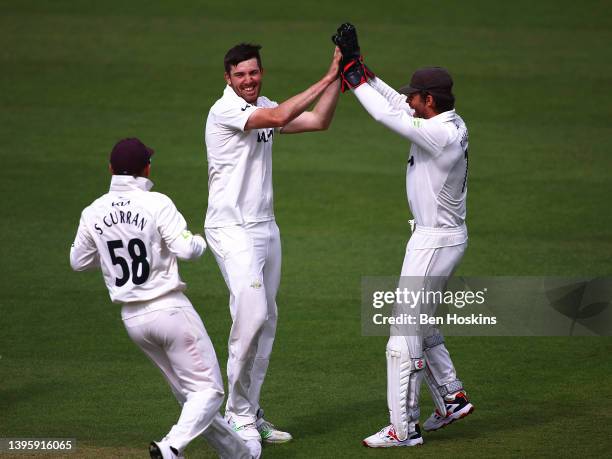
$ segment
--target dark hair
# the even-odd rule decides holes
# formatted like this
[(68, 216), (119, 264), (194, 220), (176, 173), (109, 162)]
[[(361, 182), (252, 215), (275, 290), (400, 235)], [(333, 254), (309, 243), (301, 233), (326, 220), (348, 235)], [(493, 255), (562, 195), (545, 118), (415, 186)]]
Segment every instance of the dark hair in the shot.
[(261, 69), (261, 59), (259, 51), (262, 47), (260, 44), (241, 43), (229, 49), (224, 58), (224, 64), (225, 72), (229, 74), (232, 66), (235, 66), (242, 62), (256, 57), (259, 68)]
[(421, 91), (421, 97), (425, 100), (427, 95), (431, 95), (434, 101), (437, 114), (454, 109), (455, 99), (453, 93), (443, 94), (436, 94), (426, 91)]

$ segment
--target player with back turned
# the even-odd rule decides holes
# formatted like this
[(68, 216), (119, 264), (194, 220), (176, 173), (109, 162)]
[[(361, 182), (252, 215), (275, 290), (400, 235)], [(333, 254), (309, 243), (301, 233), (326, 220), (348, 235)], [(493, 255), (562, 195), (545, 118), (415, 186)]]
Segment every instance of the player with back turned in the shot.
[(206, 247), (205, 239), (188, 231), (185, 220), (168, 196), (149, 191), (153, 184), (149, 179), (151, 155), (153, 151), (136, 138), (122, 139), (114, 146), (110, 158), (111, 179), (110, 190), (83, 210), (76, 237), (70, 252), (71, 267), (77, 271), (101, 268), (112, 302), (122, 304), (121, 316), (129, 336), (160, 369), (182, 407), (180, 418), (163, 439), (150, 445), (150, 456), (154, 459), (169, 459), (182, 458), (182, 451), (191, 440), (202, 434), (223, 459), (248, 459), (260, 457), (261, 449), (259, 442), (246, 443), (233, 432), (218, 412), (224, 397), (222, 378), (213, 347), (199, 316), (183, 292), (186, 286), (179, 276), (177, 259), (192, 260), (201, 256)]
[[(421, 68), (414, 73), (409, 84), (397, 91), (388, 86), (365, 66), (360, 52), (355, 27), (348, 23), (342, 25), (332, 39), (342, 50), (342, 90), (349, 88), (373, 118), (411, 142), (406, 178), (408, 202), (414, 218), (413, 233), (408, 242), (401, 272), (400, 286), (404, 281), (416, 289), (421, 287), (442, 289), (460, 262), (466, 249), (468, 237), (465, 223), (467, 186), (468, 131), (464, 122), (454, 109), (453, 80), (445, 69), (437, 67)], [(423, 443), (419, 425), (419, 395), (421, 379), (424, 375), (437, 409), (424, 423), (424, 430), (436, 430), (471, 413), (474, 408), (470, 402), (457, 375), (440, 330), (436, 326), (410, 329), (392, 326), (386, 350), (387, 368), (387, 395), (391, 423), (362, 442), (369, 447), (413, 446)], [(428, 306), (420, 303), (417, 310), (426, 311)], [(396, 304), (396, 311), (402, 311), (402, 306)]]

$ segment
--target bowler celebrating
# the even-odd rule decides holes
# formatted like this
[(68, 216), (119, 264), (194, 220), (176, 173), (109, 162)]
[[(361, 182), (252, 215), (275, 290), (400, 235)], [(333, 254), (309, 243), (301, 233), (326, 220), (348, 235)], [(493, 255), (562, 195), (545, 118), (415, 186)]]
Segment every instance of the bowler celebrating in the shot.
[[(401, 272), (402, 282), (420, 282), (428, 288), (435, 284), (438, 289), (443, 289), (446, 281), (457, 267), (467, 247), (466, 208), (468, 151), (468, 132), (464, 122), (454, 109), (453, 82), (449, 73), (441, 67), (429, 67), (418, 70), (413, 74), (410, 83), (397, 92), (375, 76), (363, 63), (354, 26), (344, 23), (332, 40), (341, 48), (343, 56), (342, 87), (351, 89), (359, 101), (373, 118), (411, 142), (406, 179), (408, 202), (414, 218), (412, 236), (408, 242)], [(369, 447), (413, 446), (423, 443), (419, 425), (419, 392), (423, 373), (437, 409), (424, 424), (425, 430), (436, 430), (471, 413), (474, 408), (467, 398), (444, 343), (444, 337), (436, 326), (413, 329), (410, 333), (404, 333), (393, 325), (386, 350), (387, 368), (387, 396), (391, 424), (362, 441)]]
[[(340, 52), (336, 48), (330, 68), (320, 80), (304, 91), (279, 104), (260, 95), (264, 72), (259, 51), (260, 46), (242, 43), (230, 49), (224, 59), (226, 86), (222, 96), (210, 109), (206, 123), (205, 136), (208, 164), (208, 206), (205, 221), (205, 235), (229, 290), (229, 307), (233, 322), (229, 337), (228, 378), (228, 397), (225, 416), (235, 431), (246, 440), (255, 439), (273, 443), (288, 442), (292, 437), (289, 433), (278, 430), (264, 419), (259, 399), (274, 340), (277, 320), (276, 294), (279, 286), (281, 269), (281, 242), (274, 215), (272, 180), (272, 146), (278, 133), (293, 133), (324, 130), (330, 126), (340, 92), (338, 79)], [(318, 99), (312, 111), (305, 110)]]

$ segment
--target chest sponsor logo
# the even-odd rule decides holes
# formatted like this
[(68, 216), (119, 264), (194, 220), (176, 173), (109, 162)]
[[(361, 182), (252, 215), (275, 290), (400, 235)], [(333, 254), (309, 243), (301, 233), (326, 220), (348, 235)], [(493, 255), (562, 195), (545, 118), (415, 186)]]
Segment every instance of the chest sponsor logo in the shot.
[(274, 129), (270, 129), (266, 131), (264, 130), (258, 130), (257, 137), (257, 141), (258, 143), (262, 142), (266, 142), (266, 143), (272, 140), (274, 135)]

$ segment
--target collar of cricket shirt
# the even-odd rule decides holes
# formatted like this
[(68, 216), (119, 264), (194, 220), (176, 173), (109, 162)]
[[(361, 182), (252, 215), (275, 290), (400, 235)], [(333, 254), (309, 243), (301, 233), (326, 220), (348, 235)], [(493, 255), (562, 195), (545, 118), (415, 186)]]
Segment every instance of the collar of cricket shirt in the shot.
[(129, 175), (113, 175), (111, 181), (110, 187), (110, 191), (123, 191), (138, 190), (149, 191), (153, 186), (153, 182), (145, 177), (136, 177)]
[(451, 120), (455, 118), (456, 114), (455, 109), (451, 109), (451, 110), (446, 111), (434, 116), (434, 117), (430, 118), (431, 120), (435, 119), (440, 121), (443, 122)]

